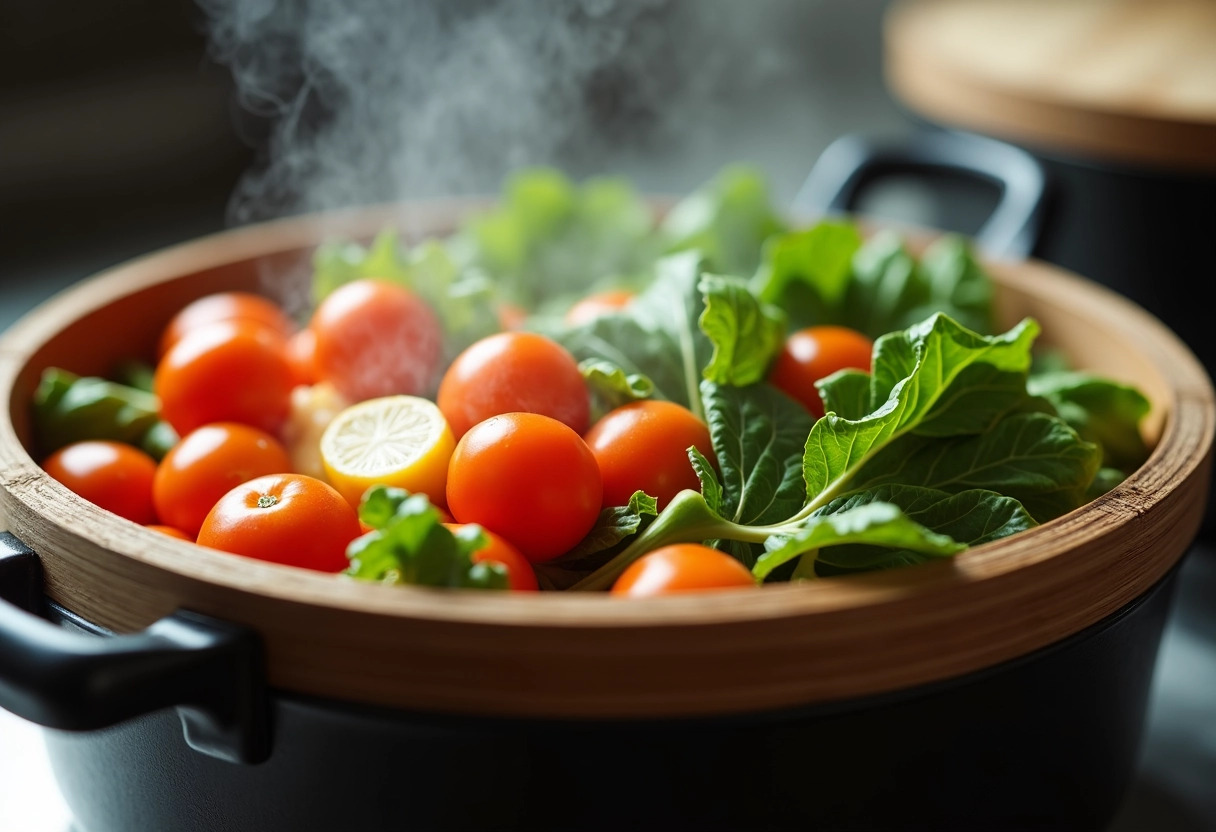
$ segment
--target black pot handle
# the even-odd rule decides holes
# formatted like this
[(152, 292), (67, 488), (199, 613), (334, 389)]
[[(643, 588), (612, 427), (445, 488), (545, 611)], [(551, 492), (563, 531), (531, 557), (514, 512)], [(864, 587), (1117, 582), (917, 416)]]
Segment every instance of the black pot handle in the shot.
[(9, 532), (0, 533), (0, 707), (41, 726), (72, 731), (96, 730), (168, 707), (177, 707), (189, 746), (220, 759), (251, 764), (269, 757), (269, 736), (263, 653), (260, 638), (249, 629), (183, 610), (156, 622), (138, 634), (99, 637), (71, 631), (39, 617), (45, 611), (41, 563), (33, 551)]
[(862, 186), (886, 175), (916, 173), (954, 173), (972, 176), (996, 184), (1002, 191), (997, 207), (982, 228), (973, 236), (977, 246), (991, 257), (1018, 259), (1030, 256), (1037, 241), (1043, 215), (1047, 178), (1041, 163), (1030, 153), (1007, 143), (967, 133), (925, 129), (907, 138), (879, 139), (848, 133), (831, 143), (820, 156), (794, 200), (793, 210), (819, 216), (849, 213)]

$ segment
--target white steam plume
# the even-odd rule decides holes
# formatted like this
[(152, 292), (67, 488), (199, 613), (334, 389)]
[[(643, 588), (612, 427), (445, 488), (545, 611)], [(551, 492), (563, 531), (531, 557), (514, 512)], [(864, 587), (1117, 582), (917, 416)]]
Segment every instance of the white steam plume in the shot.
[(211, 55), (231, 70), (247, 125), (265, 132), (251, 140), (263, 149), (263, 159), (243, 177), (230, 202), (229, 221), (236, 224), (301, 212), (427, 196), (495, 191), (508, 171), (528, 163), (599, 171), (596, 161), (627, 146), (638, 152), (667, 148), (698, 128), (698, 114), (779, 69), (771, 54), (752, 46), (767, 41), (754, 30), (773, 23), (761, 3), (647, 0), (261, 0), (197, 0), (206, 16)]

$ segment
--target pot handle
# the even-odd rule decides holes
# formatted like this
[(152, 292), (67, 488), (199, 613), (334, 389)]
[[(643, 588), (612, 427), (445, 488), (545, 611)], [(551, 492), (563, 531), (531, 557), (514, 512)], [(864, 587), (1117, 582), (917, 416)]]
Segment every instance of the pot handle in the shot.
[(9, 531), (0, 535), (0, 706), (23, 718), (46, 727), (74, 731), (97, 730), (168, 707), (176, 707), (182, 721), (186, 742), (194, 749), (222, 760), (252, 764), (269, 757), (269, 727), (262, 644), (252, 630), (188, 611), (179, 611), (134, 634), (100, 637), (74, 632), (40, 617), (45, 610), (41, 564), (36, 554)]
[(1040, 162), (1030, 153), (1004, 142), (967, 133), (926, 129), (907, 138), (884, 140), (849, 133), (833, 141), (820, 156), (792, 203), (794, 210), (820, 215), (849, 213), (862, 187), (883, 175), (915, 173), (953, 173), (966, 175), (996, 184), (1001, 190), (1000, 202), (981, 229), (973, 236), (978, 247), (993, 258), (1020, 259), (1030, 256), (1037, 241), (1043, 215), (1048, 178)]

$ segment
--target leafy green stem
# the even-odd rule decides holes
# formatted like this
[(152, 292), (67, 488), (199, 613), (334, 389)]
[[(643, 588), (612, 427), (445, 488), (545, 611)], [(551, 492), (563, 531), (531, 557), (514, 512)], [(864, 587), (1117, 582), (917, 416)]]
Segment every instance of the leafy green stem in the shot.
[(606, 590), (627, 567), (645, 553), (668, 544), (698, 542), (713, 538), (725, 538), (762, 543), (769, 535), (765, 529), (737, 524), (719, 517), (709, 507), (700, 493), (692, 490), (685, 490), (676, 495), (668, 505), (648, 527), (628, 546), (604, 565), (572, 586), (571, 590), (580, 591)]

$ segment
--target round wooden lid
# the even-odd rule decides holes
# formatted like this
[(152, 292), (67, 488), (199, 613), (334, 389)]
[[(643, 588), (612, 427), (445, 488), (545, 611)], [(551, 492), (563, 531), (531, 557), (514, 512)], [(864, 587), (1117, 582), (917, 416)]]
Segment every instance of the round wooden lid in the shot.
[(919, 115), (949, 126), (970, 129), (1045, 149), (1108, 161), (1216, 172), (1216, 3), (1205, 0), (900, 0), (889, 8), (885, 23), (885, 73), (893, 93)]

